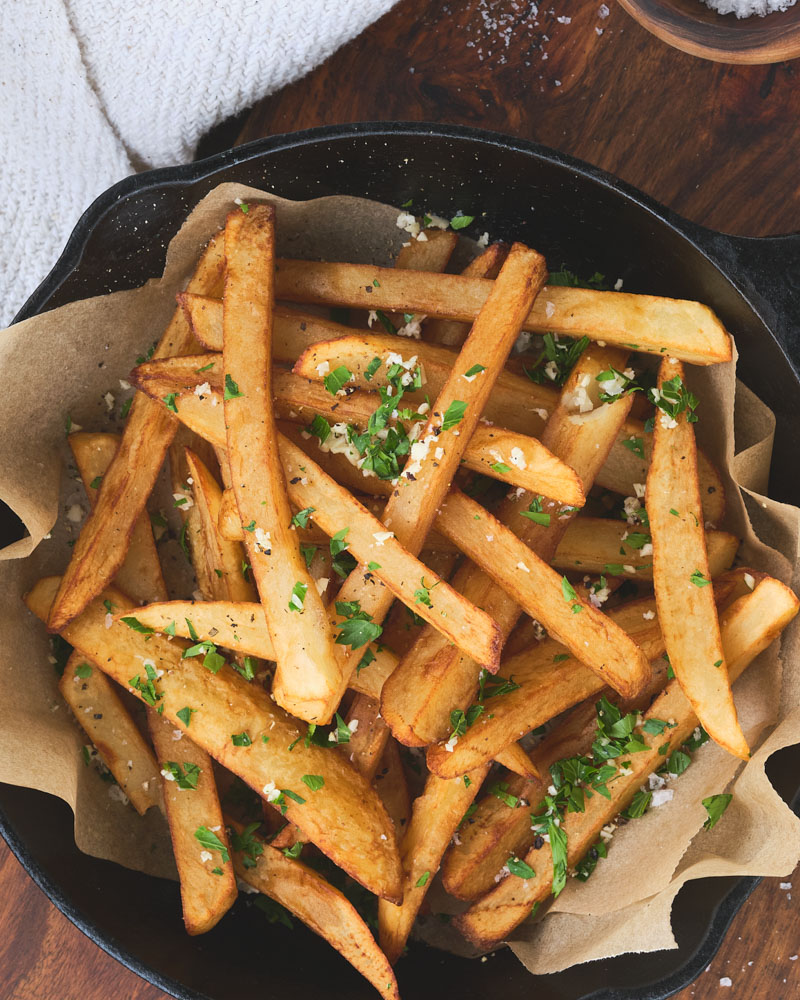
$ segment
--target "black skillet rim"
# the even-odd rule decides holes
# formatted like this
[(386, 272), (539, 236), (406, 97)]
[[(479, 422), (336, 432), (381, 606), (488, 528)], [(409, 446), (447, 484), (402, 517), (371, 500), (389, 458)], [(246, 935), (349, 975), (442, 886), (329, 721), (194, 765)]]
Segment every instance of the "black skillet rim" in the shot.
[[(152, 187), (189, 185), (236, 164), (257, 158), (272, 151), (354, 136), (410, 135), (462, 140), (511, 149), (563, 167), (623, 196), (674, 230), (708, 260), (733, 285), (767, 328), (771, 326), (739, 277), (726, 273), (723, 266), (707, 251), (702, 236), (720, 235), (686, 220), (641, 191), (601, 169), (537, 143), (488, 130), (465, 126), (418, 122), (361, 122), (324, 126), (259, 139), (188, 164), (153, 170), (123, 178), (96, 198), (78, 220), (54, 266), (13, 318), (14, 324), (46, 310), (49, 301), (80, 262), (90, 234), (100, 219), (130, 195)], [(685, 964), (673, 973), (646, 987), (603, 988), (584, 995), (580, 1000), (662, 1000), (690, 984), (711, 961), (735, 915), (761, 879), (740, 877), (713, 910), (707, 932)], [(108, 954), (149, 983), (180, 1000), (203, 1000), (200, 995), (135, 958), (84, 916), (54, 881), (32, 860), (0, 806), (0, 833), (32, 880), (73, 924)], [(795, 808), (800, 797), (800, 787), (792, 803)]]

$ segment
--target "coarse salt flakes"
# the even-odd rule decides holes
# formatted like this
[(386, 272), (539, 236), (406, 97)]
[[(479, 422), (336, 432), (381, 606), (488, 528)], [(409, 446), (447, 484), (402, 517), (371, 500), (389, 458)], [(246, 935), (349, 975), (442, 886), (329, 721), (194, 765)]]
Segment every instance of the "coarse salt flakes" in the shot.
[(640, 499), (645, 497), (646, 489), (646, 484), (638, 483), (633, 484), (636, 497)]
[(111, 392), (107, 392), (104, 397), (105, 403), (109, 412), (113, 410), (115, 402), (115, 398)]
[(328, 361), (323, 361), (316, 366), (317, 374), (321, 377), (327, 375), (330, 371), (330, 365)]
[(206, 382), (196, 386), (194, 390), (195, 395), (201, 398), (206, 395), (210, 394), (211, 390), (210, 384), (207, 380)]
[(786, 11), (795, 4), (797, 0), (704, 0), (705, 5), (723, 15), (733, 13), (739, 19), (747, 18), (756, 15), (763, 17), (771, 13)]
[(377, 532), (373, 533), (373, 538), (375, 539), (377, 546), (383, 546), (384, 542), (389, 539), (394, 537), (394, 533), (390, 531), (388, 532)]
[(161, 776), (167, 781), (175, 781), (175, 777), (173, 773), (163, 768), (160, 772)]
[(721, 987), (732, 987), (732, 981), (730, 977), (722, 977), (719, 982)]
[(655, 612), (652, 610), (643, 613), (643, 619), (648, 620), (653, 620), (655, 617)]
[(321, 577), (315, 581), (318, 592), (321, 597), (325, 591), (327, 587), (329, 582), (329, 578)]
[(650, 803), (652, 807), (657, 808), (673, 799), (674, 794), (674, 790), (670, 788), (653, 791)]
[(76, 504), (72, 504), (68, 510), (66, 515), (68, 520), (74, 523), (79, 523), (83, 517), (83, 511), (80, 505)]
[(524, 562), (521, 561), (517, 563), (517, 568), (525, 572), (526, 573), (530, 573), (530, 570)]
[(359, 724), (359, 719), (352, 719), (348, 724), (348, 728), (350, 729), (351, 733), (355, 733), (357, 731)]
[(487, 248), (489, 241), (489, 236), (488, 232), (484, 232), (481, 237), (477, 241), (478, 247), (483, 248)]
[(749, 573), (744, 573), (743, 578), (745, 583), (750, 590), (754, 590), (755, 581), (753, 575)]
[(545, 308), (546, 317), (550, 318), (554, 315), (555, 311), (555, 304), (551, 301), (547, 301)]
[(110, 629), (113, 624), (113, 617), (110, 612), (105, 615), (104, 624), (106, 629)]

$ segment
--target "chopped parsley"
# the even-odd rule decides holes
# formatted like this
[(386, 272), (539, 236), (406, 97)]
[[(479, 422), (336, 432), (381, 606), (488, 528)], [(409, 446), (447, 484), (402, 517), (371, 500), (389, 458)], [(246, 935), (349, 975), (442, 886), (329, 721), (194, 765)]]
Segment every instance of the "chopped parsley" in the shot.
[(308, 585), (302, 581), (298, 581), (294, 584), (288, 604), (289, 610), (295, 612), (302, 612), (304, 608), (304, 601), (308, 589)]
[(229, 373), (225, 374), (223, 399), (228, 400), (241, 397), (244, 395), (240, 390), (237, 383), (233, 379)]
[(100, 474), (91, 481), (90, 486), (91, 489), (98, 489), (102, 482), (103, 477)]
[(462, 419), (467, 408), (467, 403), (459, 400), (454, 400), (447, 408), (444, 414), (442, 422), (442, 430), (446, 431), (457, 425)]
[(323, 776), (318, 775), (304, 774), (301, 779), (311, 791), (317, 791), (323, 788), (325, 783)]
[(544, 497), (540, 495), (533, 498), (527, 510), (525, 511), (520, 511), (520, 515), (536, 523), (548, 527), (551, 521), (551, 517), (549, 513), (543, 512), (542, 505)]
[(178, 394), (173, 392), (166, 395), (163, 400), (165, 404), (167, 409), (177, 414), (178, 412), (175, 400)]
[(92, 675), (92, 667), (88, 663), (84, 662), (78, 665), (75, 669), (75, 676), (82, 679), (86, 679)]
[(347, 551), (348, 547), (346, 537), (350, 529), (346, 527), (335, 533), (331, 538), (329, 543), (331, 556), (332, 568), (340, 578), (345, 579), (349, 574), (356, 567), (357, 563), (354, 557)]
[(643, 439), (632, 435), (631, 437), (623, 439), (622, 445), (642, 460), (645, 458)]
[(690, 576), (691, 583), (700, 588), (707, 586), (710, 582), (697, 568)]
[(252, 740), (247, 732), (242, 732), (237, 734), (232, 734), (231, 739), (233, 745), (237, 747), (250, 747), (252, 744)]
[(702, 800), (702, 805), (705, 807), (708, 817), (704, 823), (704, 829), (709, 829), (713, 828), (729, 806), (733, 796), (729, 793), (717, 794), (707, 797)]
[(535, 877), (535, 871), (530, 865), (514, 856), (510, 856), (506, 864), (510, 874), (527, 880)]
[(364, 370), (364, 378), (370, 382), (381, 366), (382, 362), (380, 357), (376, 356), (370, 362)]
[(424, 887), (427, 883), (429, 879), (430, 875), (430, 871), (426, 870), (419, 878), (415, 884), (415, 887), (419, 888)]
[(144, 625), (136, 618), (132, 616), (126, 616), (121, 618), (121, 621), (127, 625), (128, 627), (141, 634), (150, 635), (154, 633), (154, 629)]
[(511, 473), (511, 468), (506, 464), (502, 462), (496, 462), (491, 465), (492, 470), (498, 474), (502, 475), (506, 475)]
[(243, 866), (247, 869), (255, 867), (257, 863), (257, 859), (263, 852), (263, 844), (254, 834), (261, 824), (257, 821), (248, 825), (239, 833), (234, 829), (230, 829), (231, 843), (234, 850), (243, 854)]
[(453, 230), (460, 230), (469, 226), (474, 220), (475, 216), (458, 214), (450, 220), (450, 224)]
[(324, 377), (323, 382), (328, 392), (334, 396), (351, 380), (352, 374), (347, 367), (342, 365), (338, 367)]
[(335, 604), (336, 612), (345, 619), (335, 626), (339, 632), (335, 641), (338, 644), (349, 646), (354, 650), (378, 639), (382, 633), (382, 626), (372, 620), (372, 616), (361, 609), (360, 603), (356, 601), (344, 602), (339, 600)]
[(191, 716), (198, 711), (187, 706), (177, 711), (177, 718), (188, 728), (191, 722)]
[(223, 841), (215, 833), (205, 826), (200, 826), (194, 833), (195, 838), (198, 840), (205, 850), (220, 852), (223, 863), (229, 863), (230, 857), (227, 848)]
[(167, 761), (162, 767), (170, 774), (180, 790), (196, 790), (201, 769), (198, 765), (191, 762), (184, 762), (183, 766), (174, 761)]
[(540, 356), (530, 369), (524, 369), (526, 375), (536, 384), (553, 384), (559, 387), (563, 386), (574, 366), (590, 342), (588, 337), (584, 336), (577, 340), (559, 340), (555, 334), (544, 334), (544, 348)]
[(497, 782), (489, 789), (490, 793), (504, 803), (509, 808), (516, 808), (519, 803), (519, 798), (508, 792), (509, 786), (507, 782)]
[(580, 613), (582, 610), (582, 606), (578, 601), (577, 595), (574, 589), (566, 577), (567, 576), (563, 576), (561, 582), (561, 589), (564, 600), (571, 603), (571, 608), (573, 613)]
[(468, 379), (472, 378), (478, 374), (486, 370), (485, 366), (477, 363), (472, 366), (464, 373), (464, 377)]
[(687, 422), (692, 423), (698, 420), (695, 410), (699, 401), (685, 386), (679, 374), (670, 379), (664, 381), (659, 389), (649, 389), (647, 394), (649, 399), (670, 418), (675, 419), (681, 413), (685, 412)]
[(304, 529), (308, 527), (309, 519), (311, 515), (316, 509), (313, 507), (307, 507), (292, 516), (291, 526), (299, 527)]

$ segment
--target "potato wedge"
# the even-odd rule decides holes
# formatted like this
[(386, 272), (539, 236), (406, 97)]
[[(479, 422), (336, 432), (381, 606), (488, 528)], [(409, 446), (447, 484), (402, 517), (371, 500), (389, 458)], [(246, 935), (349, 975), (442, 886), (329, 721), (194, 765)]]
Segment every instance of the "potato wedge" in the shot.
[(646, 686), (650, 671), (648, 659), (630, 637), (607, 616), (579, 597), (573, 587), (501, 522), (475, 501), (459, 490), (453, 488), (441, 505), (441, 530), (450, 531), (453, 524), (458, 524), (458, 544), (469, 557), (529, 615), (537, 620), (579, 660), (627, 699), (634, 697)]
[[(450, 713), (455, 708), (465, 709), (471, 702), (477, 687), (478, 672), (473, 660), (446, 646), (430, 629), (426, 629), (384, 686), (382, 698), (382, 713), (398, 742), (414, 746), (423, 746), (447, 737), (450, 730)], [(628, 397), (597, 408), (576, 420), (565, 405), (559, 404), (548, 422), (543, 442), (580, 475), (586, 491), (590, 487), (628, 412), (631, 402)], [(497, 511), (498, 520), (507, 525), (546, 562), (551, 558), (572, 513), (551, 508), (556, 515), (549, 526), (539, 525), (521, 515), (535, 498), (524, 494), (504, 499)], [(459, 567), (452, 585), (473, 602), (489, 611), (507, 636), (521, 613), (518, 605), (474, 564), (468, 562)], [(624, 367), (624, 359), (617, 351), (590, 346), (578, 361), (563, 391), (564, 399), (570, 397), (578, 381), (586, 375), (593, 377), (610, 366)]]
[[(567, 839), (567, 863), (571, 867), (581, 859), (598, 837), (600, 830), (628, 805), (649, 774), (662, 765), (666, 756), (658, 748), (668, 753), (682, 744), (700, 723), (676, 679), (670, 681), (645, 714), (644, 719), (671, 720), (676, 724), (659, 735), (641, 732), (641, 740), (651, 746), (649, 750), (631, 754), (626, 773), (618, 774), (610, 788), (611, 800), (597, 794), (586, 801), (585, 811), (565, 814), (561, 823)], [(517, 925), (528, 916), (535, 902), (543, 903), (550, 897), (552, 882), (552, 857), (549, 844), (544, 843), (540, 849), (527, 852), (526, 861), (535, 867), (535, 876), (526, 880), (511, 874), (455, 920), (459, 930), (478, 947), (487, 948), (506, 938)], [(721, 632), (730, 675), (733, 680), (772, 642), (795, 616), (800, 605), (795, 595), (779, 581), (769, 578), (759, 581), (753, 593), (740, 598), (721, 616)]]
[(693, 406), (687, 395), (683, 366), (675, 358), (665, 358), (660, 365), (658, 387), (663, 401), (674, 407), (674, 413), (660, 412), (655, 421), (653, 451), (647, 482), (646, 500), (653, 543), (653, 581), (659, 615), (668, 653), (677, 678), (705, 729), (714, 740), (734, 755), (745, 759), (749, 758), (749, 748), (739, 725), (728, 676), (712, 589), (709, 585), (710, 573), (702, 516), (696, 516), (700, 506), (695, 439), (691, 419)]
[[(237, 877), (263, 894), (278, 902), (331, 945), (374, 986), (385, 1000), (400, 1000), (397, 984), (390, 964), (378, 946), (363, 919), (346, 897), (319, 874), (298, 860), (285, 857), (282, 853), (251, 833), (246, 843), (248, 851), (233, 850), (232, 859)], [(230, 821), (234, 831), (240, 835), (245, 831), (241, 824)]]
[[(552, 564), (554, 568), (564, 571), (634, 576), (638, 579), (652, 579), (652, 542), (646, 529), (632, 528), (624, 522), (613, 519), (580, 516), (571, 521), (556, 551)], [(711, 579), (730, 569), (739, 545), (739, 538), (725, 531), (709, 530), (705, 534)]]
[(163, 777), (164, 800), (174, 854), (179, 873), (184, 924), (189, 935), (205, 933), (216, 925), (237, 899), (238, 891), (232, 864), (223, 863), (220, 855), (204, 849), (195, 834), (201, 827), (214, 832), (230, 853), (230, 842), (225, 828), (210, 756), (188, 738), (174, 740), (175, 726), (151, 709), (148, 713), (149, 728)]
[(346, 755), (354, 767), (370, 781), (375, 778), (385, 747), (390, 736), (388, 728), (380, 717), (380, 705), (378, 700), (362, 695), (357, 695), (351, 704), (347, 714), (346, 721), (352, 732), (351, 738), (345, 749)]
[(225, 230), (226, 273), (223, 324), (225, 383), (224, 412), (231, 477), (243, 526), (250, 528), (245, 544), (276, 654), (272, 693), (277, 703), (294, 715), (310, 722), (328, 722), (331, 695), (342, 688), (341, 668), (334, 652), (334, 636), (321, 598), (291, 530), (291, 513), (278, 447), (278, 437), (272, 405), (271, 367), (274, 237), (274, 209), (258, 204), (247, 214), (238, 211), (229, 215)]
[[(277, 799), (285, 788), (298, 798), (285, 795), (286, 815), (324, 853), (370, 891), (392, 898), (400, 897), (400, 871), (392, 824), (372, 787), (337, 753), (314, 745), (305, 748), (302, 727), (277, 706), (263, 689), (248, 684), (228, 666), (214, 674), (194, 658), (181, 658), (187, 643), (138, 630), (116, 621), (106, 629), (103, 599), (136, 615), (136, 606), (122, 592), (110, 587), (63, 630), (64, 637), (90, 661), (161, 713), (218, 761), (264, 797)], [(41, 579), (25, 597), (29, 609), (44, 621), (60, 583), (58, 576)], [(304, 773), (323, 776), (326, 788), (316, 793), (302, 795)], [(165, 672), (151, 680), (140, 666), (146, 660), (151, 662), (153, 673)], [(233, 745), (232, 735), (245, 733), (251, 745)], [(139, 688), (131, 688), (132, 671), (137, 670)], [(300, 741), (290, 753), (288, 746), (300, 737)]]
[[(707, 306), (691, 301), (569, 287), (547, 286), (526, 317), (522, 328), (541, 333), (549, 332), (604, 341), (611, 345), (657, 354), (665, 353), (693, 364), (713, 364), (731, 360), (730, 338), (721, 322)], [(411, 312), (472, 322), (492, 292), (491, 280), (458, 275), (403, 271), (369, 265), (328, 263), (281, 259), (276, 262), (276, 297), (282, 301)]]
[[(464, 466), (509, 484), (544, 493), (564, 503), (581, 505), (584, 500), (579, 481), (571, 469), (555, 457), (534, 437), (481, 423), (474, 430), (464, 451)], [(198, 362), (209, 356), (202, 355), (140, 365), (131, 375), (133, 384), (156, 399), (170, 399), (181, 421), (214, 445), (226, 446), (224, 418), (220, 402), (221, 376), (197, 373)], [(378, 405), (375, 394), (358, 390), (344, 397), (334, 397), (318, 382), (313, 382), (279, 369), (273, 369), (273, 388), (276, 412), (279, 417), (308, 425), (318, 414), (334, 425), (333, 437), (328, 429), (319, 448), (346, 451), (344, 432), (336, 429), (351, 424), (363, 430)], [(358, 482), (368, 490), (374, 477), (359, 472)], [(387, 480), (381, 492), (389, 495), (393, 489)]]
[(152, 806), (160, 806), (159, 767), (149, 747), (108, 678), (78, 652), (72, 652), (59, 683), (60, 692), (118, 784), (136, 810), (142, 815)]
[(393, 965), (401, 955), (420, 907), (429, 888), (439, 869), (442, 858), (454, 834), (481, 786), (489, 768), (487, 766), (469, 774), (469, 783), (462, 781), (443, 781), (434, 775), (428, 776), (423, 794), (414, 801), (411, 819), (401, 843), (401, 855), (403, 870), (403, 891), (402, 902), (399, 906), (379, 899), (378, 911), (379, 937), (381, 947), (389, 960)]
[[(136, 394), (119, 447), (103, 478), (96, 504), (84, 525), (73, 549), (71, 559), (63, 578), (58, 598), (53, 605), (47, 629), (57, 633), (89, 603), (115, 575), (124, 561), (131, 534), (150, 494), (177, 426), (172, 414), (162, 405), (155, 403), (142, 394)], [(188, 286), (190, 291), (206, 294), (218, 293), (224, 263), (222, 241), (218, 235), (209, 243)], [(154, 353), (154, 357), (163, 358), (190, 351), (195, 345), (182, 310), (177, 308)]]

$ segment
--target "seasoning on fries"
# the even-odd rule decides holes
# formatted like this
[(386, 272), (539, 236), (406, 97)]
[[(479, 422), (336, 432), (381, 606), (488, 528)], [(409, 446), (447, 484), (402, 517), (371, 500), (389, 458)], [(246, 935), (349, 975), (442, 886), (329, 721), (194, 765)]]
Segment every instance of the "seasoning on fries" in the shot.
[[(544, 257), (520, 243), (490, 245), (458, 275), (446, 273), (459, 236), (435, 227), (405, 245), (394, 267), (275, 259), (275, 213), (268, 204), (237, 207), (204, 253), (151, 360), (140, 361), (130, 378), (137, 392), (123, 436), (83, 432), (69, 438), (92, 507), (64, 575), (40, 579), (25, 597), (29, 609), (74, 647), (59, 688), (131, 804), (140, 813), (157, 804), (168, 818), (188, 933), (204, 933), (225, 917), (242, 881), (294, 914), (345, 956), (389, 1000), (400, 997), (392, 966), (401, 956), (433, 882), (470, 905), (452, 922), (471, 943), (491, 949), (575, 878), (585, 880), (608, 853), (608, 823), (647, 811), (653, 773), (677, 775), (708, 737), (742, 759), (750, 752), (737, 718), (732, 683), (798, 613), (798, 600), (786, 586), (756, 569), (734, 568), (740, 540), (724, 528), (725, 493), (720, 473), (694, 443), (697, 401), (684, 366), (729, 362), (731, 341), (717, 317), (701, 303), (548, 284)], [(145, 509), (168, 451), (172, 487), (198, 589), (169, 595)], [(352, 879), (377, 897), (377, 935), (337, 885)], [(507, 360), (521, 333), (538, 351)], [(660, 357), (657, 386), (648, 380), (647, 354)], [(135, 704), (117, 684), (145, 706), (147, 726), (137, 726)], [(349, 307), (344, 323), (324, 311)]]

